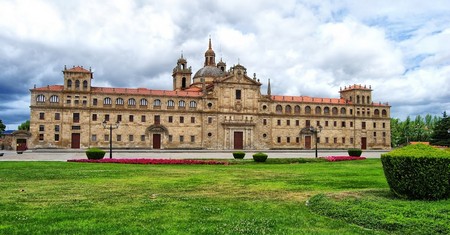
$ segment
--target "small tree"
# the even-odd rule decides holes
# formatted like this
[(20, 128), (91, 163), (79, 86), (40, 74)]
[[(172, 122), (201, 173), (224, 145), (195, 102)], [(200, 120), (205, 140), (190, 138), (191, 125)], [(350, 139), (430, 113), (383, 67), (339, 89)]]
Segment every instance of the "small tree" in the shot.
[(6, 127), (3, 123), (1, 119), (0, 120), (0, 136), (1, 136), (3, 132), (4, 132)]
[(445, 111), (443, 114), (443, 118), (439, 120), (436, 124), (434, 128), (433, 134), (432, 134), (430, 143), (434, 145), (445, 146), (450, 146), (450, 133), (447, 132), (450, 130), (450, 117), (448, 117)]
[(28, 119), (26, 122), (20, 123), (22, 124), (18, 126), (18, 130), (24, 130), (29, 131), (30, 129), (30, 122)]

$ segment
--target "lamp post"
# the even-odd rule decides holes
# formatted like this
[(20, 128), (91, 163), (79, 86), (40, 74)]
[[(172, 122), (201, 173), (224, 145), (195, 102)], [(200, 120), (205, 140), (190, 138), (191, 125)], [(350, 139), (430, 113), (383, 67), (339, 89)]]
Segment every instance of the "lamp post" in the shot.
[(118, 128), (120, 123), (119, 122), (118, 120), (115, 124), (109, 123), (111, 124), (107, 124), (107, 122), (105, 119), (102, 123), (102, 124), (104, 128), (104, 129), (108, 129), (110, 130), (109, 139), (109, 145), (110, 159), (112, 159), (112, 131), (113, 129), (117, 129)]
[(314, 134), (315, 138), (315, 158), (318, 158), (318, 150), (317, 145), (318, 143), (317, 139), (318, 133), (320, 133), (322, 129), (322, 125), (321, 127), (320, 125), (315, 128), (311, 126), (309, 127), (309, 131)]

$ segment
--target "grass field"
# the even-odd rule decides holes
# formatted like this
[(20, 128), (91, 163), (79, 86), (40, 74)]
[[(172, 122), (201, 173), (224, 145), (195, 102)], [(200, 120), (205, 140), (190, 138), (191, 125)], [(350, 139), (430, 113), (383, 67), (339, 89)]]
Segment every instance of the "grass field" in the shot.
[(379, 158), (360, 161), (334, 162), (318, 162), (295, 164), (178, 165), (139, 165), (51, 162), (0, 162), (0, 234), (387, 234), (391, 233), (404, 234), (413, 231), (424, 234), (437, 233), (445, 234), (450, 231), (449, 218), (450, 200), (434, 202), (405, 201), (391, 198)]

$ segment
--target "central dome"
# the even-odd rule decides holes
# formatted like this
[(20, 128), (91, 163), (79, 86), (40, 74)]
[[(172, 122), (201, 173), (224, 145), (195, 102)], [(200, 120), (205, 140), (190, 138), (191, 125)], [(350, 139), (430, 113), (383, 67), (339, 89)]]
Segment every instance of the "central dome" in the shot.
[(218, 68), (213, 66), (205, 66), (196, 72), (194, 76), (194, 79), (199, 78), (213, 78), (222, 77), (225, 73), (225, 72)]

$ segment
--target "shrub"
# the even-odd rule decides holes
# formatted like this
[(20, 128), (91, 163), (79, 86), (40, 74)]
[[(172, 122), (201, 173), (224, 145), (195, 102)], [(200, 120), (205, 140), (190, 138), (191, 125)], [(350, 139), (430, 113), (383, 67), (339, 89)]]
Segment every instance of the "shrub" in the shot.
[(348, 152), (349, 156), (356, 157), (360, 157), (362, 153), (362, 150), (358, 148), (351, 148), (347, 150), (349, 151)]
[(265, 162), (267, 160), (268, 156), (267, 154), (260, 152), (253, 154), (253, 158), (255, 162)]
[(105, 151), (98, 148), (91, 148), (87, 150), (86, 149), (86, 154), (88, 159), (94, 160), (103, 159), (104, 155), (105, 155)]
[(233, 152), (233, 157), (236, 159), (243, 159), (245, 156), (245, 152), (237, 151), (239, 152)]
[(422, 144), (410, 145), (381, 155), (381, 159), (385, 176), (392, 192), (399, 197), (410, 199), (433, 200), (448, 198), (450, 195), (450, 153)]

